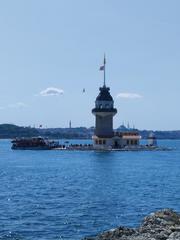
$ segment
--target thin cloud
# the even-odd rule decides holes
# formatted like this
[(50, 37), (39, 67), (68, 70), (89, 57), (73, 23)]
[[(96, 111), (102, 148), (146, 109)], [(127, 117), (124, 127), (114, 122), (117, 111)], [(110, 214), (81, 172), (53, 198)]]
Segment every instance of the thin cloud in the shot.
[(18, 103), (9, 104), (6, 106), (0, 106), (0, 110), (2, 110), (10, 108), (23, 108), (28, 106), (24, 103), (22, 102), (16, 102)]
[(56, 96), (61, 95), (65, 92), (61, 89), (52, 87), (50, 87), (46, 88), (46, 89), (41, 91), (39, 95), (44, 97), (49, 96)]
[(132, 99), (139, 99), (143, 97), (142, 95), (135, 93), (129, 93), (126, 92), (122, 93), (117, 94), (116, 98), (117, 96), (117, 98)]
[(24, 103), (22, 102), (16, 102), (18, 103), (10, 104), (7, 106), (10, 108), (23, 108), (28, 106)]

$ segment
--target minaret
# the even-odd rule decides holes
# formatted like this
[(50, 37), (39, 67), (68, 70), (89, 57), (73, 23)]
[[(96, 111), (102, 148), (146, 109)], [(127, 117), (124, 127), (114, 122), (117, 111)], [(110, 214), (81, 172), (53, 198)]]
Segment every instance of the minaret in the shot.
[(69, 129), (71, 129), (71, 119), (69, 122)]
[(106, 146), (110, 143), (110, 139), (114, 136), (113, 127), (113, 116), (117, 113), (117, 109), (114, 108), (114, 102), (112, 97), (110, 94), (110, 88), (106, 87), (105, 70), (106, 60), (104, 55), (104, 65), (99, 68), (104, 71), (104, 82), (103, 87), (98, 88), (100, 90), (99, 94), (96, 99), (95, 103), (95, 107), (96, 108), (92, 109), (92, 112), (95, 116), (95, 130), (93, 138), (94, 140), (94, 145), (96, 146), (101, 145), (101, 149), (103, 145)]

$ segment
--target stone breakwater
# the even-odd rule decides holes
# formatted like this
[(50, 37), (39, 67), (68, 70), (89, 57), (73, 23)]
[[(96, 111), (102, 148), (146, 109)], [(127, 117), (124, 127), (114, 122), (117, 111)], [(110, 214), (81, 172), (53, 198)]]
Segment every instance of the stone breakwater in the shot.
[(120, 226), (118, 228), (107, 231), (104, 232), (96, 236), (92, 237), (87, 237), (83, 239), (86, 240), (180, 240), (180, 214), (177, 213), (170, 209), (163, 209), (165, 210), (158, 211), (149, 215), (149, 216), (145, 217), (141, 225), (137, 228), (129, 228)]

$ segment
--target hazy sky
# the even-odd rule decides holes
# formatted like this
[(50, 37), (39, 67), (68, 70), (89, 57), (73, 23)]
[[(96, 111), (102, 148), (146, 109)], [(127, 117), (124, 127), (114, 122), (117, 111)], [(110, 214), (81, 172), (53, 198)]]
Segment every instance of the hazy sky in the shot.
[[(111, 89), (111, 93), (114, 98), (115, 106), (119, 111), (114, 120), (114, 127), (118, 127), (123, 122), (133, 124), (140, 129), (180, 129), (180, 112), (179, 108), (180, 98), (180, 0), (153, 0), (149, 1), (141, 0), (28, 0), (7, 0), (0, 2), (0, 81), (1, 85), (0, 92), (0, 123), (14, 123), (20, 125), (41, 125), (51, 127), (67, 127), (70, 119), (73, 126), (85, 126), (89, 127), (94, 125), (94, 117), (91, 113), (98, 90), (103, 82), (103, 75), (99, 68), (103, 61), (104, 51), (107, 57), (107, 84)], [(85, 87), (86, 93), (82, 92)]]

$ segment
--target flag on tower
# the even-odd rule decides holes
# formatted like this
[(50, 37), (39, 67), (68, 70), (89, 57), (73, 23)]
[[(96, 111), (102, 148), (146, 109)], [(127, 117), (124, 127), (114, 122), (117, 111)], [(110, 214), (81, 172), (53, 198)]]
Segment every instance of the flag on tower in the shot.
[(99, 67), (101, 68), (98, 70), (103, 71), (105, 67), (103, 66), (105, 65)]
[(104, 65), (100, 66), (100, 70), (99, 68), (100, 71), (105, 71), (105, 67), (106, 61), (105, 54), (104, 56)]

